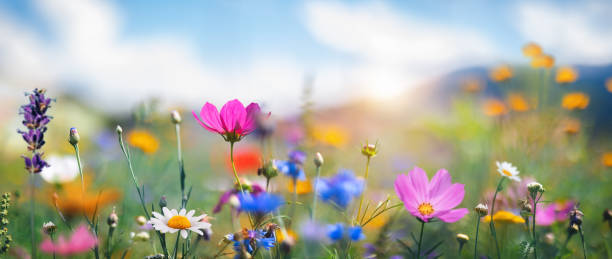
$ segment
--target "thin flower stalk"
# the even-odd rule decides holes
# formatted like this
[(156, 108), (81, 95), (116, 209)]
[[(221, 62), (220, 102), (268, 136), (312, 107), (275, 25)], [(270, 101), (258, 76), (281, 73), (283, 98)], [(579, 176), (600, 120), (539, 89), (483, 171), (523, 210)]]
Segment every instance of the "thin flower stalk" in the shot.
[(182, 154), (181, 141), (180, 127), (180, 123), (175, 123), (175, 130), (177, 145), (177, 155), (179, 167), (180, 186), (181, 190), (181, 208), (185, 208), (188, 200), (187, 196), (185, 194), (185, 182), (186, 176), (184, 166), (184, 162)]
[[(490, 224), (490, 229), (492, 237), (493, 237), (496, 249), (497, 257), (499, 259), (501, 259), (500, 249), (499, 248), (499, 244), (496, 233), (494, 221), (495, 220), (491, 220), (489, 226)], [(490, 214), (494, 216), (495, 210), (494, 212), (495, 207), (495, 203), (498, 192), (502, 190), (503, 189), (502, 185), (506, 177), (502, 177), (498, 183), (497, 187), (492, 200), (491, 205), (491, 210)]]
[[(316, 184), (318, 181), (320, 176), (321, 166), (317, 165), (316, 168), (315, 184), (315, 188), (314, 192), (313, 199), (311, 214), (311, 220), (314, 220), (316, 213), (318, 197), (318, 184)], [(298, 188), (294, 188), (295, 191)]]
[(425, 224), (425, 221), (421, 220), (421, 226), (419, 238), (417, 252), (417, 258), (421, 258), (421, 253), (422, 243), (424, 228)]
[(364, 190), (361, 195), (358, 210), (355, 218), (358, 219), (361, 213), (362, 206), (364, 197), (365, 191), (367, 184), (368, 175), (369, 171), (369, 167), (371, 158), (371, 156), (367, 156), (367, 160), (365, 169), (364, 180)]
[(479, 234), (479, 227), (481, 219), (481, 216), (477, 214), (476, 232), (475, 237), (474, 255), (474, 259), (478, 258), (477, 257), (478, 238)]

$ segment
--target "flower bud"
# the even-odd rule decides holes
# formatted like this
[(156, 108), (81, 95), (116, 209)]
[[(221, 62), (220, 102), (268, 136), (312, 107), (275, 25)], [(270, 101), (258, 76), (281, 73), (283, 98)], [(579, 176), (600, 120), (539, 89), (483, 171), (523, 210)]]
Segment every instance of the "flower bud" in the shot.
[(572, 222), (568, 228), (568, 234), (571, 235), (578, 233), (579, 229), (579, 226), (577, 224), (573, 224)]
[(324, 161), (324, 159), (322, 155), (320, 155), (322, 154), (318, 152), (315, 154), (314, 163), (316, 167), (321, 167), (323, 165)]
[(151, 238), (150, 237), (149, 233), (145, 231), (142, 231), (138, 233), (131, 232), (130, 235), (131, 239), (136, 242), (140, 241), (143, 242), (147, 241)]
[(141, 215), (142, 216), (139, 216), (135, 217), (135, 220), (139, 226), (144, 226), (147, 222), (146, 218), (145, 217)]
[(107, 224), (112, 228), (116, 228), (119, 219), (115, 209), (113, 206), (113, 209), (107, 220)]
[(478, 204), (474, 209), (474, 210), (480, 217), (484, 217), (484, 216), (488, 215), (488, 206), (483, 204)]
[(551, 232), (545, 234), (543, 239), (546, 244), (550, 245), (554, 245), (555, 237), (555, 235)]
[(605, 211), (604, 209), (603, 216), (603, 220), (606, 221), (612, 221), (612, 211), (610, 209), (606, 209)]
[(122, 134), (123, 132), (123, 130), (121, 126), (119, 125), (117, 125), (116, 130), (117, 134)]
[(470, 237), (465, 234), (460, 233), (456, 235), (456, 237), (457, 241), (461, 244), (464, 244), (468, 242)]
[(167, 203), (166, 196), (161, 196), (161, 197), (158, 204), (160, 208), (162, 208), (167, 207)]
[(56, 226), (53, 222), (49, 221), (49, 222), (43, 224), (42, 229), (44, 233), (48, 235), (52, 235), (55, 231), (56, 230)]
[(523, 217), (527, 216), (532, 213), (533, 209), (532, 205), (530, 204), (528, 200), (520, 200), (518, 205), (521, 210), (520, 212)]
[(177, 110), (173, 110), (171, 113), (171, 121), (175, 124), (180, 124), (182, 122), (182, 118), (180, 114)]
[(274, 166), (274, 161), (268, 161), (260, 168), (257, 170), (258, 175), (263, 175), (266, 179), (270, 179), (277, 176), (278, 175), (278, 171), (275, 165)]
[(370, 158), (376, 156), (376, 155), (378, 152), (378, 148), (377, 144), (367, 144), (362, 147), (361, 152), (365, 156)]
[(581, 211), (576, 208), (575, 208), (569, 212), (570, 224), (575, 224), (578, 226), (580, 226), (582, 224), (584, 215), (582, 211)]
[(535, 193), (544, 192), (544, 188), (543, 187), (540, 183), (536, 182), (532, 182), (527, 185), (527, 187), (528, 191), (533, 194)]
[(71, 145), (75, 145), (79, 142), (80, 138), (80, 137), (76, 128), (72, 127), (69, 131), (69, 142)]

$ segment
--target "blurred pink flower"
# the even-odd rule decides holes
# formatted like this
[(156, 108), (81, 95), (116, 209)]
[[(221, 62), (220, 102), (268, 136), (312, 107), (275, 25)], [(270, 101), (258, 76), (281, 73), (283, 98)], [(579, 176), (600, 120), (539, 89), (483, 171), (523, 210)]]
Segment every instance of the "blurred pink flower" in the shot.
[(433, 217), (449, 223), (455, 222), (465, 216), (468, 212), (467, 208), (453, 209), (462, 202), (465, 192), (463, 184), (456, 183), (452, 185), (450, 174), (444, 169), (440, 169), (430, 182), (426, 173), (422, 168), (415, 167), (408, 175), (399, 174), (395, 182), (395, 190), (401, 200), (403, 201), (406, 208), (411, 214), (426, 222)]
[(548, 226), (558, 221), (563, 221), (568, 219), (569, 212), (573, 209), (575, 205), (574, 201), (557, 202), (553, 202), (553, 203), (546, 206), (542, 204), (538, 204), (536, 215), (536, 224), (543, 226)]
[(93, 248), (97, 243), (97, 238), (89, 231), (85, 225), (81, 225), (75, 230), (67, 242), (64, 236), (58, 236), (56, 243), (49, 239), (44, 240), (40, 245), (40, 249), (44, 252), (49, 253), (56, 253), (63, 256), (66, 256), (80, 253), (85, 252)]
[(260, 112), (260, 108), (258, 104), (252, 103), (245, 108), (241, 102), (235, 99), (226, 103), (221, 109), (220, 114), (214, 105), (207, 102), (202, 108), (198, 117), (195, 111), (192, 111), (193, 115), (201, 126), (209, 131), (221, 134), (227, 142), (237, 142), (244, 136), (248, 135), (256, 129), (256, 119)]

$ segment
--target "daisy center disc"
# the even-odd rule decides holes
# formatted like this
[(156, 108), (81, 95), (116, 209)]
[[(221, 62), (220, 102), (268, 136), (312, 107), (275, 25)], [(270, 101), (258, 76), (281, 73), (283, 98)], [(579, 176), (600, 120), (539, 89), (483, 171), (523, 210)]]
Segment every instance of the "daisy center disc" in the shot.
[(167, 226), (175, 229), (186, 229), (191, 227), (191, 224), (187, 217), (178, 215), (176, 215), (169, 219), (167, 223)]
[(504, 174), (507, 176), (512, 176), (512, 172), (511, 174), (508, 170), (503, 169), (502, 172)]
[(418, 208), (419, 213), (425, 216), (428, 216), (434, 213), (434, 210), (431, 204), (426, 202), (419, 205)]

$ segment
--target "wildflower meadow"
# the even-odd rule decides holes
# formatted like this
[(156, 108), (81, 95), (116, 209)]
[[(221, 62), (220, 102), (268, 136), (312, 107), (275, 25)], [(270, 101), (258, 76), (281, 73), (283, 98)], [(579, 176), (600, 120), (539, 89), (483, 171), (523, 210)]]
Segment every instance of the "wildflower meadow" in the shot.
[[(612, 67), (559, 64), (556, 49), (535, 41), (525, 41), (513, 51), (519, 58), (500, 59), (491, 64), (452, 70), (407, 93), (381, 99), (367, 95), (346, 101), (342, 95), (317, 96), (317, 74), (300, 78), (300, 86), (277, 91), (271, 98), (262, 98), (255, 89), (189, 87), (192, 91), (149, 98), (144, 94), (125, 108), (121, 96), (139, 94), (118, 88), (115, 102), (85, 98), (78, 85), (65, 88), (41, 84), (3, 90), (1, 114), (0, 163), (0, 258), (237, 258), (573, 258), (612, 258)], [(300, 98), (280, 105), (269, 105), (287, 96), (291, 90)], [(211, 98), (211, 92), (224, 92), (225, 98)], [(165, 103), (164, 99), (178, 98), (179, 102)], [(337, 5), (326, 16), (341, 11)], [(0, 87), (4, 82), (0, 60)]]

